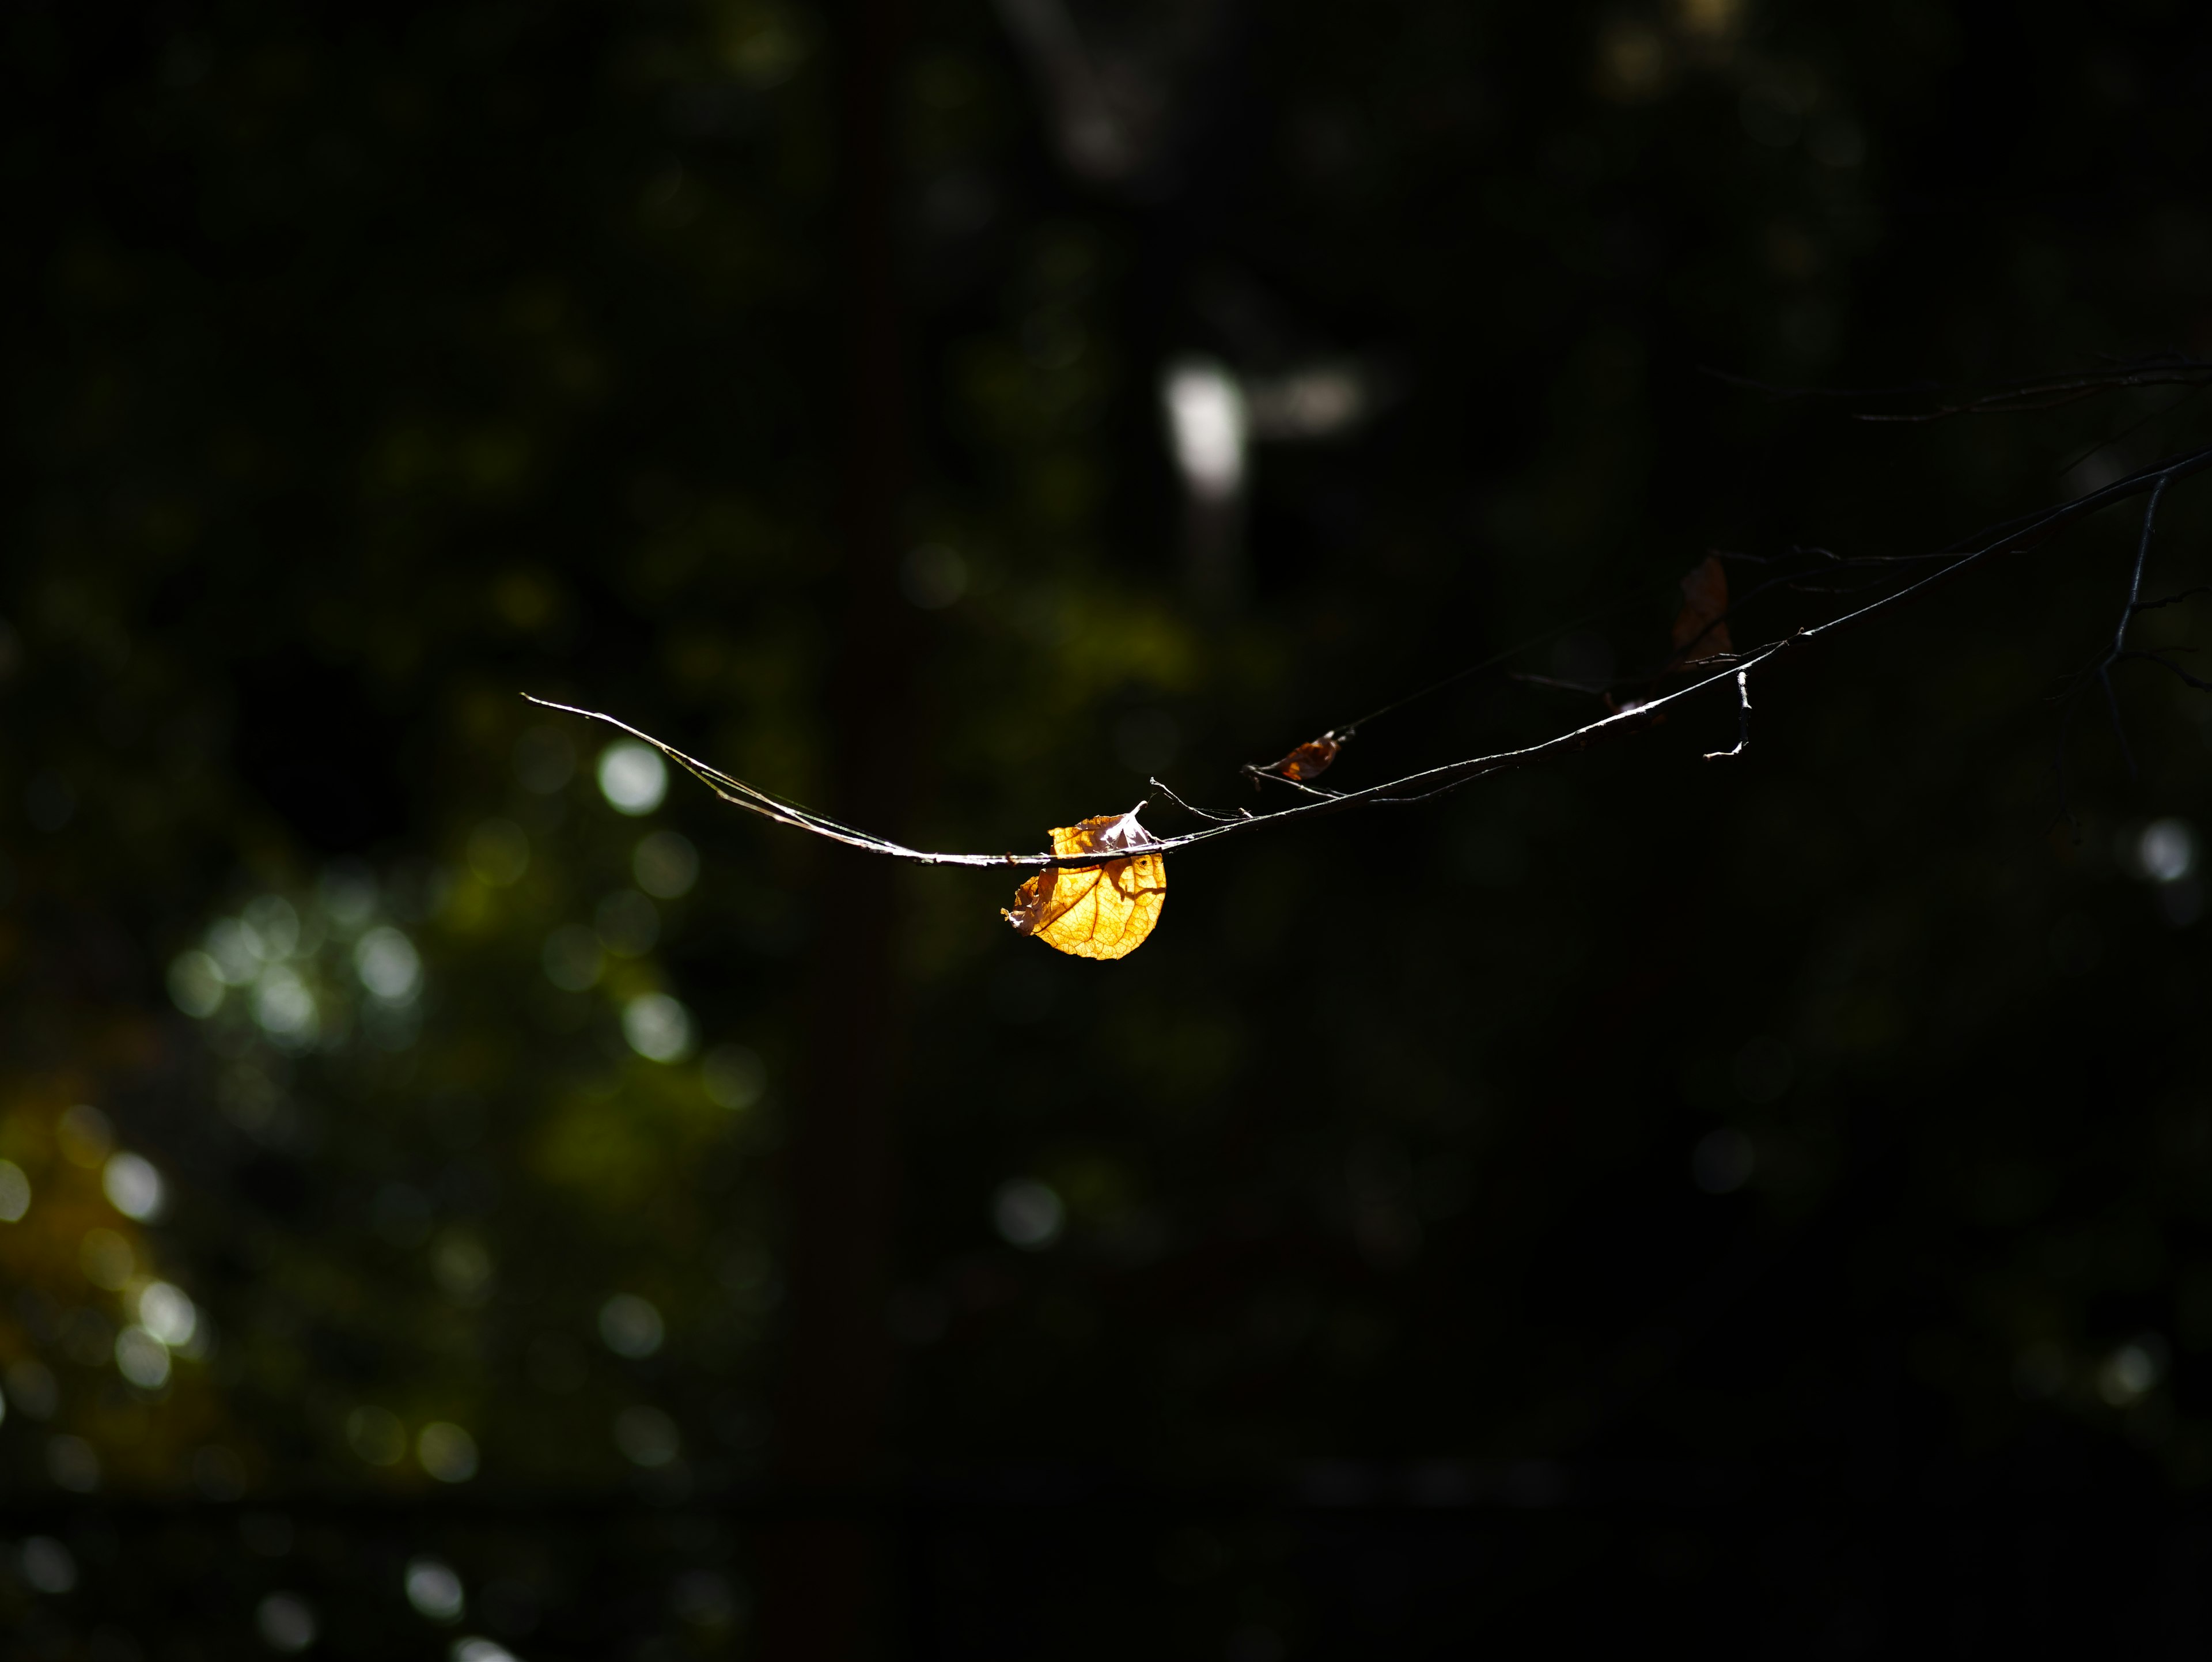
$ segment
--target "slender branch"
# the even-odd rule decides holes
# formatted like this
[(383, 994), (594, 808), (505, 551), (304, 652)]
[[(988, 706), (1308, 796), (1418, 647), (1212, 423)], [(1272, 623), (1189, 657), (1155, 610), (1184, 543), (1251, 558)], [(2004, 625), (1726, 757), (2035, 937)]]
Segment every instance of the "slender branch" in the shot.
[(2154, 601), (2137, 601), (2132, 606), (2131, 610), (2137, 612), (2161, 609), (2166, 606), (2180, 603), (2201, 594), (2212, 594), (2212, 586), (2199, 586)]
[(2180, 395), (2160, 406), (2146, 411), (2118, 431), (2079, 453), (2061, 466), (2058, 471), (2062, 478), (2093, 458), (2119, 445), (2144, 428), (2171, 415), (2205, 390), (2208, 381), (2197, 379), (2186, 387)]
[[(2033, 412), (2057, 407), (2105, 393), (2134, 387), (2177, 385), (2198, 388), (2212, 380), (2212, 363), (2179, 354), (2161, 354), (2120, 363), (2106, 369), (2044, 376), (1985, 385), (1988, 389), (1971, 397), (1956, 398), (1924, 411), (1862, 413), (1858, 420), (1890, 423), (1928, 423), (1959, 416)], [(1942, 384), (1929, 380), (1877, 388), (1834, 388), (1785, 387), (1709, 368), (1703, 372), (1725, 383), (1763, 393), (1776, 403), (1810, 399), (1844, 402), (1915, 399), (1942, 393)]]
[(1328, 800), (1334, 799), (1342, 794), (1326, 788), (1310, 785), (1300, 780), (1291, 778), (1283, 774), (1268, 772), (1262, 770), (1254, 770), (1247, 774), (1256, 784), (1262, 780), (1284, 786), (1310, 797)]
[(1751, 709), (1747, 670), (1739, 672), (1736, 677), (1740, 714), (1739, 739), (1729, 751), (1705, 753), (1703, 760), (1731, 759), (1742, 756), (1747, 749), (1749, 740)]
[[(1475, 782), (1648, 728), (1670, 708), (1732, 684), (1737, 695), (1744, 737), (1728, 756), (1740, 754), (1747, 742), (1750, 679), (1784, 656), (1872, 620), (1996, 556), (2031, 550), (2072, 524), (2118, 502), (2150, 491), (2153, 511), (2167, 484), (2212, 468), (2212, 447), (2169, 460), (2073, 500), (2003, 523), (1945, 550), (1939, 568), (1887, 594), (1792, 636), (1735, 654), (1729, 661), (1686, 685), (1534, 744), (1457, 760), (1362, 789), (1330, 794), (1306, 789), (1307, 801), (1263, 813), (1229, 819), (1195, 810), (1160, 786), (1176, 805), (1210, 822), (1196, 830), (1139, 846), (1143, 852), (1165, 854), (1239, 838), (1288, 825), (1374, 808), (1410, 806), (1447, 795)], [(526, 695), (531, 703), (607, 724), (658, 749), (734, 806), (774, 821), (856, 849), (925, 865), (1030, 869), (1099, 864), (1095, 855), (949, 853), (921, 850), (848, 826), (730, 776), (609, 715)], [(2129, 600), (2136, 606), (2148, 544), (2149, 514)], [(2100, 670), (2116, 661), (2125, 640), (2124, 625)]]
[[(2067, 697), (2069, 703), (2081, 693), (2093, 676), (2103, 691), (2111, 723), (2131, 779), (2138, 775), (2111, 674), (2112, 667), (2131, 655), (2126, 649), (2127, 632), (2136, 612), (2141, 609), (2140, 594), (2158, 508), (2171, 476), (2161, 472), (2156, 479), (2145, 513), (2126, 604), (2121, 609), (2112, 644), (2079, 679)], [(2062, 779), (2064, 722), (2061, 724)]]
[(2197, 678), (2171, 661), (2160, 653), (2136, 649), (2121, 654), (2121, 661), (2138, 660), (2153, 663), (2169, 671), (2191, 687), (2199, 690), (2212, 691), (2212, 682)]
[(2157, 512), (2169, 479), (2161, 474), (2154, 488), (2146, 508), (2137, 555), (2132, 575), (2127, 606), (2123, 610), (2117, 626), (2112, 655), (2115, 659), (2124, 650), (2128, 629), (2139, 606), (2142, 578), (2152, 539)]
[(1857, 418), (1869, 422), (1917, 423), (1931, 422), (1960, 415), (2004, 413), (2034, 413), (2058, 408), (2122, 387), (2179, 385), (2193, 387), (2204, 384), (2203, 368), (2179, 372), (2087, 378), (2069, 384), (2052, 384), (2035, 393), (2021, 392), (1993, 395), (1920, 413), (1863, 413)]
[[(1213, 813), (1198, 807), (1186, 801), (1155, 776), (1148, 779), (1148, 783), (1171, 804), (1194, 818), (1216, 824), (1235, 824), (1235, 818)], [(1243, 817), (1249, 818), (1249, 813)]]

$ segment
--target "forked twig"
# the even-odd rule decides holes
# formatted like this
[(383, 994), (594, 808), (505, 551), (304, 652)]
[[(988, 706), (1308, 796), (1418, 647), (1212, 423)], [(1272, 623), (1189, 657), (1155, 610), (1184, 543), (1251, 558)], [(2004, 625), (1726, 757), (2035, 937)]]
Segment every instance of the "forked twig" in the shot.
[(2131, 612), (2137, 612), (2162, 609), (2172, 605), (2179, 604), (2202, 594), (2212, 594), (2212, 586), (2199, 586), (2152, 601), (2138, 601), (2132, 604)]
[(1733, 759), (1744, 754), (1748, 747), (1751, 712), (1747, 670), (1737, 672), (1736, 681), (1739, 697), (1740, 723), (1738, 741), (1729, 751), (1706, 752), (1702, 759)]
[[(2075, 686), (2068, 696), (2069, 703), (2086, 688), (2092, 676), (2102, 689), (2113, 730), (2131, 779), (2138, 776), (2136, 764), (2126, 733), (2111, 673), (2113, 666), (2131, 657), (2150, 655), (2129, 652), (2125, 645), (2129, 629), (2137, 612), (2146, 609), (2139, 600), (2158, 509), (2172, 473), (2157, 473), (2146, 508), (2126, 602), (2121, 609), (2111, 646), (2078, 679)], [(2063, 791), (2064, 721), (2061, 722), (2059, 775)]]

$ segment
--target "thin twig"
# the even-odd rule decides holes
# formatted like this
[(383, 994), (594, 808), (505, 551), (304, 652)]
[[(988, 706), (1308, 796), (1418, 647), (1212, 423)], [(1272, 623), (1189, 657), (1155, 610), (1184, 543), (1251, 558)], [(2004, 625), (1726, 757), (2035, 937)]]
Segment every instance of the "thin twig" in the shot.
[(2102, 689), (2114, 734), (2130, 778), (2137, 777), (2137, 767), (2126, 734), (2118, 697), (2111, 678), (2111, 668), (2127, 656), (2126, 640), (2128, 630), (2140, 606), (2141, 587), (2155, 523), (2155, 516), (2170, 476), (2162, 473), (2157, 478), (2146, 508), (2126, 604), (2121, 609), (2112, 644), (2078, 682), (2071, 697), (2078, 697), (2092, 674)]
[(2159, 652), (2134, 649), (2121, 655), (2123, 660), (2138, 660), (2150, 662), (2166, 669), (2192, 688), (2212, 691), (2212, 682), (2199, 679), (2170, 661)]
[(1196, 819), (1216, 824), (1234, 823), (1231, 816), (1218, 815), (1200, 808), (1184, 800), (1156, 776), (1148, 779), (1149, 784), (1171, 804)]
[(2169, 478), (2162, 474), (2158, 479), (2146, 508), (2137, 555), (2132, 575), (2127, 606), (2123, 610), (2116, 629), (2112, 654), (2115, 658), (2124, 650), (2127, 630), (2139, 606), (2142, 582), (2155, 524), (2155, 517)]
[(2172, 414), (2204, 390), (2207, 383), (2198, 380), (2188, 387), (2179, 396), (2160, 407), (2146, 412), (2116, 433), (2077, 454), (2060, 466), (2057, 471), (2060, 477), (2064, 478), (2092, 458), (2122, 443), (2143, 428)]
[(2132, 612), (2139, 612), (2160, 609), (2172, 605), (2178, 604), (2197, 596), (2212, 593), (2212, 586), (2200, 586), (2154, 601), (2136, 602), (2131, 608)]
[(1285, 786), (1307, 795), (1325, 800), (1335, 800), (1341, 793), (1310, 785), (1285, 775), (1259, 769), (1248, 770), (1245, 776), (1251, 778), (1255, 785), (1263, 781)]
[[(1297, 787), (1310, 799), (1289, 807), (1228, 820), (1200, 814), (1212, 824), (1146, 845), (1146, 852), (1163, 855), (1239, 837), (1290, 824), (1376, 807), (1407, 806), (1435, 800), (1483, 779), (1647, 728), (1668, 708), (1732, 684), (1747, 722), (1750, 679), (1784, 655), (1864, 623), (1999, 554), (2024, 551), (2100, 509), (2149, 490), (2154, 511), (2166, 485), (2212, 467), (2212, 447), (2173, 459), (2063, 503), (2019, 518), (1952, 545), (1938, 569), (1881, 597), (1788, 637), (1736, 653), (1729, 662), (1682, 686), (1534, 744), (1445, 764), (1363, 789), (1333, 794)], [(1034, 868), (1096, 866), (1100, 859), (1092, 855), (947, 853), (920, 850), (847, 826), (717, 770), (613, 716), (526, 695), (532, 703), (610, 725), (658, 749), (734, 806), (771, 820), (862, 850), (927, 865)], [(2136, 605), (2148, 538), (2148, 514), (2129, 605)], [(2115, 654), (2124, 642), (2124, 625), (2116, 636)]]
[[(2137, 387), (2174, 385), (2198, 387), (2212, 378), (2212, 363), (2170, 352), (2117, 363), (2109, 368), (1990, 384), (1979, 395), (1957, 399), (1923, 411), (1863, 413), (1856, 418), (1869, 422), (1926, 423), (1958, 416), (2028, 412), (2052, 408), (2107, 392)], [(1811, 399), (1841, 402), (1904, 399), (1942, 393), (1943, 384), (1929, 380), (1878, 388), (1841, 388), (1785, 387), (1706, 367), (1702, 372), (1728, 384), (1765, 393), (1775, 403)]]
[(1703, 759), (1733, 759), (1744, 754), (1748, 747), (1751, 712), (1747, 670), (1737, 672), (1736, 681), (1739, 697), (1740, 722), (1738, 740), (1732, 748), (1725, 752), (1706, 752)]

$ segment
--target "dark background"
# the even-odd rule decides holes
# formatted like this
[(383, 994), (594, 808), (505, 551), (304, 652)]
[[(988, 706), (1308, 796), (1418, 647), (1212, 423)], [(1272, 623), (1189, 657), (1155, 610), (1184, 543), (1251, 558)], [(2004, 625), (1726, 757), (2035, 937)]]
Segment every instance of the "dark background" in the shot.
[[(2126, 507), (1938, 594), (1767, 683), (1745, 760), (1720, 700), (1635, 739), (1404, 813), (1352, 816), (1173, 858), (1173, 903), (1141, 953), (1102, 966), (1006, 932), (1007, 876), (897, 867), (744, 818), (680, 776), (649, 815), (619, 814), (593, 782), (607, 733), (526, 706), (520, 689), (611, 711), (748, 778), (923, 847), (998, 851), (1171, 785), (1216, 811), (1258, 803), (1235, 771), (1476, 661), (1585, 684), (1663, 660), (1680, 575), (1709, 551), (1917, 554), (2203, 440), (2201, 408), (2172, 387), (2031, 414), (1900, 426), (1737, 387), (1978, 382), (2212, 345), (2212, 41), (2188, 4), (1089, 3), (101, 6), (9, 3), (3, 25), (7, 445), (0, 460), (0, 1146), (32, 1199), (0, 1232), (0, 1622), (14, 1654), (120, 1662), (268, 1653), (432, 1659), (760, 1655), (1444, 1655), (1621, 1638), (1788, 1656), (2086, 1638), (2195, 1655), (2212, 1623), (2212, 1204), (2200, 878), (2211, 701), (2139, 662), (2114, 682), (2126, 738), (2073, 678), (2111, 636), (2141, 520)], [(1265, 393), (1316, 372), (1367, 403), (1332, 432), (1257, 441), (1233, 511), (1193, 507), (1162, 423), (1162, 375), (1192, 354)], [(1488, 671), (1364, 728), (1328, 781), (1359, 786), (1591, 720), (1597, 699)], [(2203, 483), (2168, 496), (2146, 592), (2205, 581)], [(129, 1331), (151, 1276), (189, 1294), (199, 1327), (155, 1384)], [(1779, 590), (1731, 620), (1746, 644), (1832, 612), (1835, 596)], [(420, 975), (380, 1001), (355, 942), (386, 928)], [(152, 1161), (165, 1202), (144, 1220), (116, 1208), (117, 1150)], [(2212, 624), (2201, 598), (2144, 616), (2142, 639), (2185, 647)], [(697, 851), (688, 891), (635, 852), (659, 831)]]

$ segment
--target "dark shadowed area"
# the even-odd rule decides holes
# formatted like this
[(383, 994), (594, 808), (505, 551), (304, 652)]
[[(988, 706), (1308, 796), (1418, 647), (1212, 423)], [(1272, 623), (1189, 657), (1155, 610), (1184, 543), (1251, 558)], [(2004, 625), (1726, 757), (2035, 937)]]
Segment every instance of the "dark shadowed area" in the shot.
[[(1729, 665), (1935, 569), (1917, 557), (2212, 444), (2212, 21), (2172, 0), (1655, 0), (1510, 6), (1487, 0), (666, 0), (313, 9), (246, 0), (125, 7), (13, 0), (0, 9), (6, 441), (0, 496), (0, 1652), (45, 1662), (953, 1658), (1452, 1658), (1670, 1641), (1778, 1658), (2097, 1645), (2199, 1656), (2212, 1635), (2212, 975), (2204, 919), (2212, 776), (2212, 472), (2141, 491), (1762, 670), (1742, 727)], [(1026, 868), (921, 868), (746, 816), (638, 742), (520, 695), (605, 710), (761, 788), (915, 848), (995, 855), (1136, 806), (1162, 838), (1564, 734), (1706, 675), (1714, 686), (1613, 739), (1413, 805), (1311, 817), (1167, 854), (1168, 902), (1139, 950), (1091, 962), (1007, 927)], [(1894, 421), (2033, 376), (2155, 371), (1937, 421)]]

